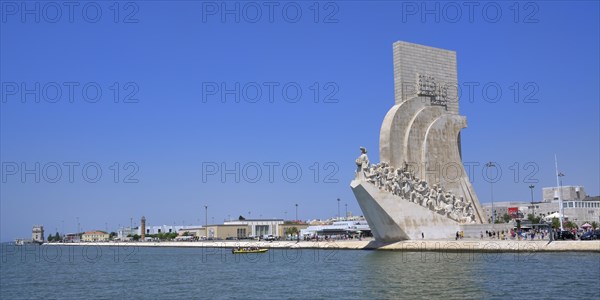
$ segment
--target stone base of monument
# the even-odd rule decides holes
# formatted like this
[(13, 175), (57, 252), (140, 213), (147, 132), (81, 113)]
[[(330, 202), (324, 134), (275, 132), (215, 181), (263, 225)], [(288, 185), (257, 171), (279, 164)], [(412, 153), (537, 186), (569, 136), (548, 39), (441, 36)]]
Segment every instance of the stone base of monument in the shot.
[(374, 185), (363, 180), (358, 179), (351, 181), (351, 187), (375, 238), (381, 242), (395, 242), (405, 240), (422, 239), (422, 233), (426, 239), (451, 239), (455, 237), (457, 231), (461, 231), (461, 224), (447, 217), (430, 210), (418, 204), (411, 202), (391, 193), (381, 190)]

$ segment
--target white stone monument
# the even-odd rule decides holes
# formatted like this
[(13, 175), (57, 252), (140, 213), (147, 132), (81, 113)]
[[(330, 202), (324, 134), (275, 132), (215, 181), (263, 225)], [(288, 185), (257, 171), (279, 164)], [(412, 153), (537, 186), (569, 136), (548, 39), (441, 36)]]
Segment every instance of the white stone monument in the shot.
[(460, 116), (458, 110), (456, 52), (398, 41), (393, 46), (395, 93), (395, 104), (385, 116), (380, 133), (380, 163), (369, 167), (365, 149), (361, 147), (361, 156), (356, 160), (357, 168), (356, 178), (351, 183), (352, 189), (376, 239), (385, 242), (422, 238), (449, 238), (455, 235), (461, 224), (486, 224), (485, 216), (462, 164), (460, 144), (460, 130), (466, 127), (466, 117)]

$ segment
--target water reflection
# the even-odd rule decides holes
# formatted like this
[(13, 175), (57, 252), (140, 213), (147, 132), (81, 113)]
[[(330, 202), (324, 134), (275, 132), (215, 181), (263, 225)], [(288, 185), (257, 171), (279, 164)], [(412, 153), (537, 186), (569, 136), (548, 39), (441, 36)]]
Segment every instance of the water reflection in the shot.
[(271, 299), (398, 299), (431, 298), (464, 299), (549, 298), (594, 299), (600, 294), (600, 253), (484, 253), (462, 252), (409, 252), (314, 249), (295, 250), (273, 249), (265, 254), (233, 255), (229, 249), (203, 248), (140, 248), (135, 251), (104, 248), (99, 256), (90, 248), (86, 254), (82, 247), (63, 247), (63, 256), (54, 257), (54, 252), (32, 249), (23, 257), (17, 248), (2, 251), (2, 265), (0, 269), (0, 299), (25, 298), (152, 298)]

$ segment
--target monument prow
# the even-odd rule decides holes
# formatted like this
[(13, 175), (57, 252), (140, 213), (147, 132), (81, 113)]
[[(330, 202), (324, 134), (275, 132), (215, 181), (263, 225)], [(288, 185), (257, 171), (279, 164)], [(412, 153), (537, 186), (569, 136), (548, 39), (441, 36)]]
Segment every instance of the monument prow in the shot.
[(381, 163), (370, 165), (365, 149), (361, 148), (361, 155), (356, 162), (358, 167), (355, 180), (350, 184), (376, 239), (388, 242), (418, 238), (447, 238), (458, 231), (461, 224), (482, 224), (487, 222), (483, 211), (462, 164), (460, 140), (460, 131), (467, 126), (466, 118), (459, 115), (457, 87), (456, 54), (452, 51), (403, 42), (396, 42), (393, 46), (395, 94), (395, 103), (385, 116), (380, 133), (380, 149)]

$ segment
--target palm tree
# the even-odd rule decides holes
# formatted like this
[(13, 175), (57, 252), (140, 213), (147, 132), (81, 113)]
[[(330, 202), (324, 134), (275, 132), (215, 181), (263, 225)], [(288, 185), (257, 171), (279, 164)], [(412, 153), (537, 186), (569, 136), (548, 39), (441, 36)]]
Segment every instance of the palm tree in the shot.
[(293, 236), (298, 234), (299, 232), (297, 228), (298, 227), (288, 227), (287, 229), (286, 227), (285, 234), (287, 235), (291, 235)]

